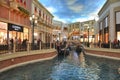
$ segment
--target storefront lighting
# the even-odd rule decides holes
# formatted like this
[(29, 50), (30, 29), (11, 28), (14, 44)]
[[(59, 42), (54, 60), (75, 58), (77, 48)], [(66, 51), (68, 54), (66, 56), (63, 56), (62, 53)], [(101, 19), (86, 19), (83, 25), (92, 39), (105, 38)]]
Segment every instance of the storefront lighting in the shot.
[(59, 36), (59, 40), (60, 42), (61, 31), (58, 32)]
[(38, 34), (36, 33), (34, 33), (34, 36), (38, 36)]

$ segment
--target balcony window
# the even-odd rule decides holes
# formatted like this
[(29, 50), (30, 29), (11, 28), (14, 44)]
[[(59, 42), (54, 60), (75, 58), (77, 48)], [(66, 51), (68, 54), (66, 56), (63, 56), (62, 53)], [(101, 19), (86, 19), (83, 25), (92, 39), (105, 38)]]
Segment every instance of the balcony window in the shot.
[(26, 1), (24, 1), (24, 6), (26, 6)]
[(39, 16), (41, 16), (41, 11), (39, 9)]
[(37, 12), (37, 7), (36, 8), (35, 6), (34, 11)]
[(23, 1), (24, 0), (20, 0), (21, 4)]

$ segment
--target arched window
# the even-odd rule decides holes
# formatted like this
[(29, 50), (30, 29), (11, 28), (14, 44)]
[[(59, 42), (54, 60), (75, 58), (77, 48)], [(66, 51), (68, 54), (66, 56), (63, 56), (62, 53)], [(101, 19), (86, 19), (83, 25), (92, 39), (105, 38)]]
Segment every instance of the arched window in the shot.
[(24, 6), (26, 6), (26, 1), (24, 1)]
[(34, 11), (37, 12), (37, 7), (34, 7)]

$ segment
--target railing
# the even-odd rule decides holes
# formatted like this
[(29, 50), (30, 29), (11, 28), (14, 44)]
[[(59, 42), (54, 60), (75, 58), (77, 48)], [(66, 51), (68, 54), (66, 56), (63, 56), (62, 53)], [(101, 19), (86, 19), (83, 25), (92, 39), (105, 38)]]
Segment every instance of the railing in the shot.
[(0, 54), (7, 53), (8, 51), (8, 45), (0, 45)]
[[(90, 48), (107, 48), (116, 49), (120, 49), (120, 42), (119, 44), (109, 43), (89, 43)], [(88, 47), (88, 42), (83, 42), (85, 43), (81, 42), (81, 44), (82, 44), (86, 47)]]
[(36, 44), (32, 45), (31, 43), (21, 44), (17, 44), (13, 43), (15, 44), (4, 45), (0, 45), (0, 54), (11, 53), (20, 52), (25, 51), (29, 51), (27, 52), (34, 50), (48, 49), (55, 48), (55, 44), (53, 43), (44, 43)]

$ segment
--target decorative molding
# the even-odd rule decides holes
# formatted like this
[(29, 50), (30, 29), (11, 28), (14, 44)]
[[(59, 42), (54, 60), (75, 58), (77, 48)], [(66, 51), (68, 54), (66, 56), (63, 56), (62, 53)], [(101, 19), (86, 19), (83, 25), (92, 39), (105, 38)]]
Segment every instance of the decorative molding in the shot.
[(22, 12), (28, 15), (30, 14), (29, 11), (20, 6), (16, 7)]

